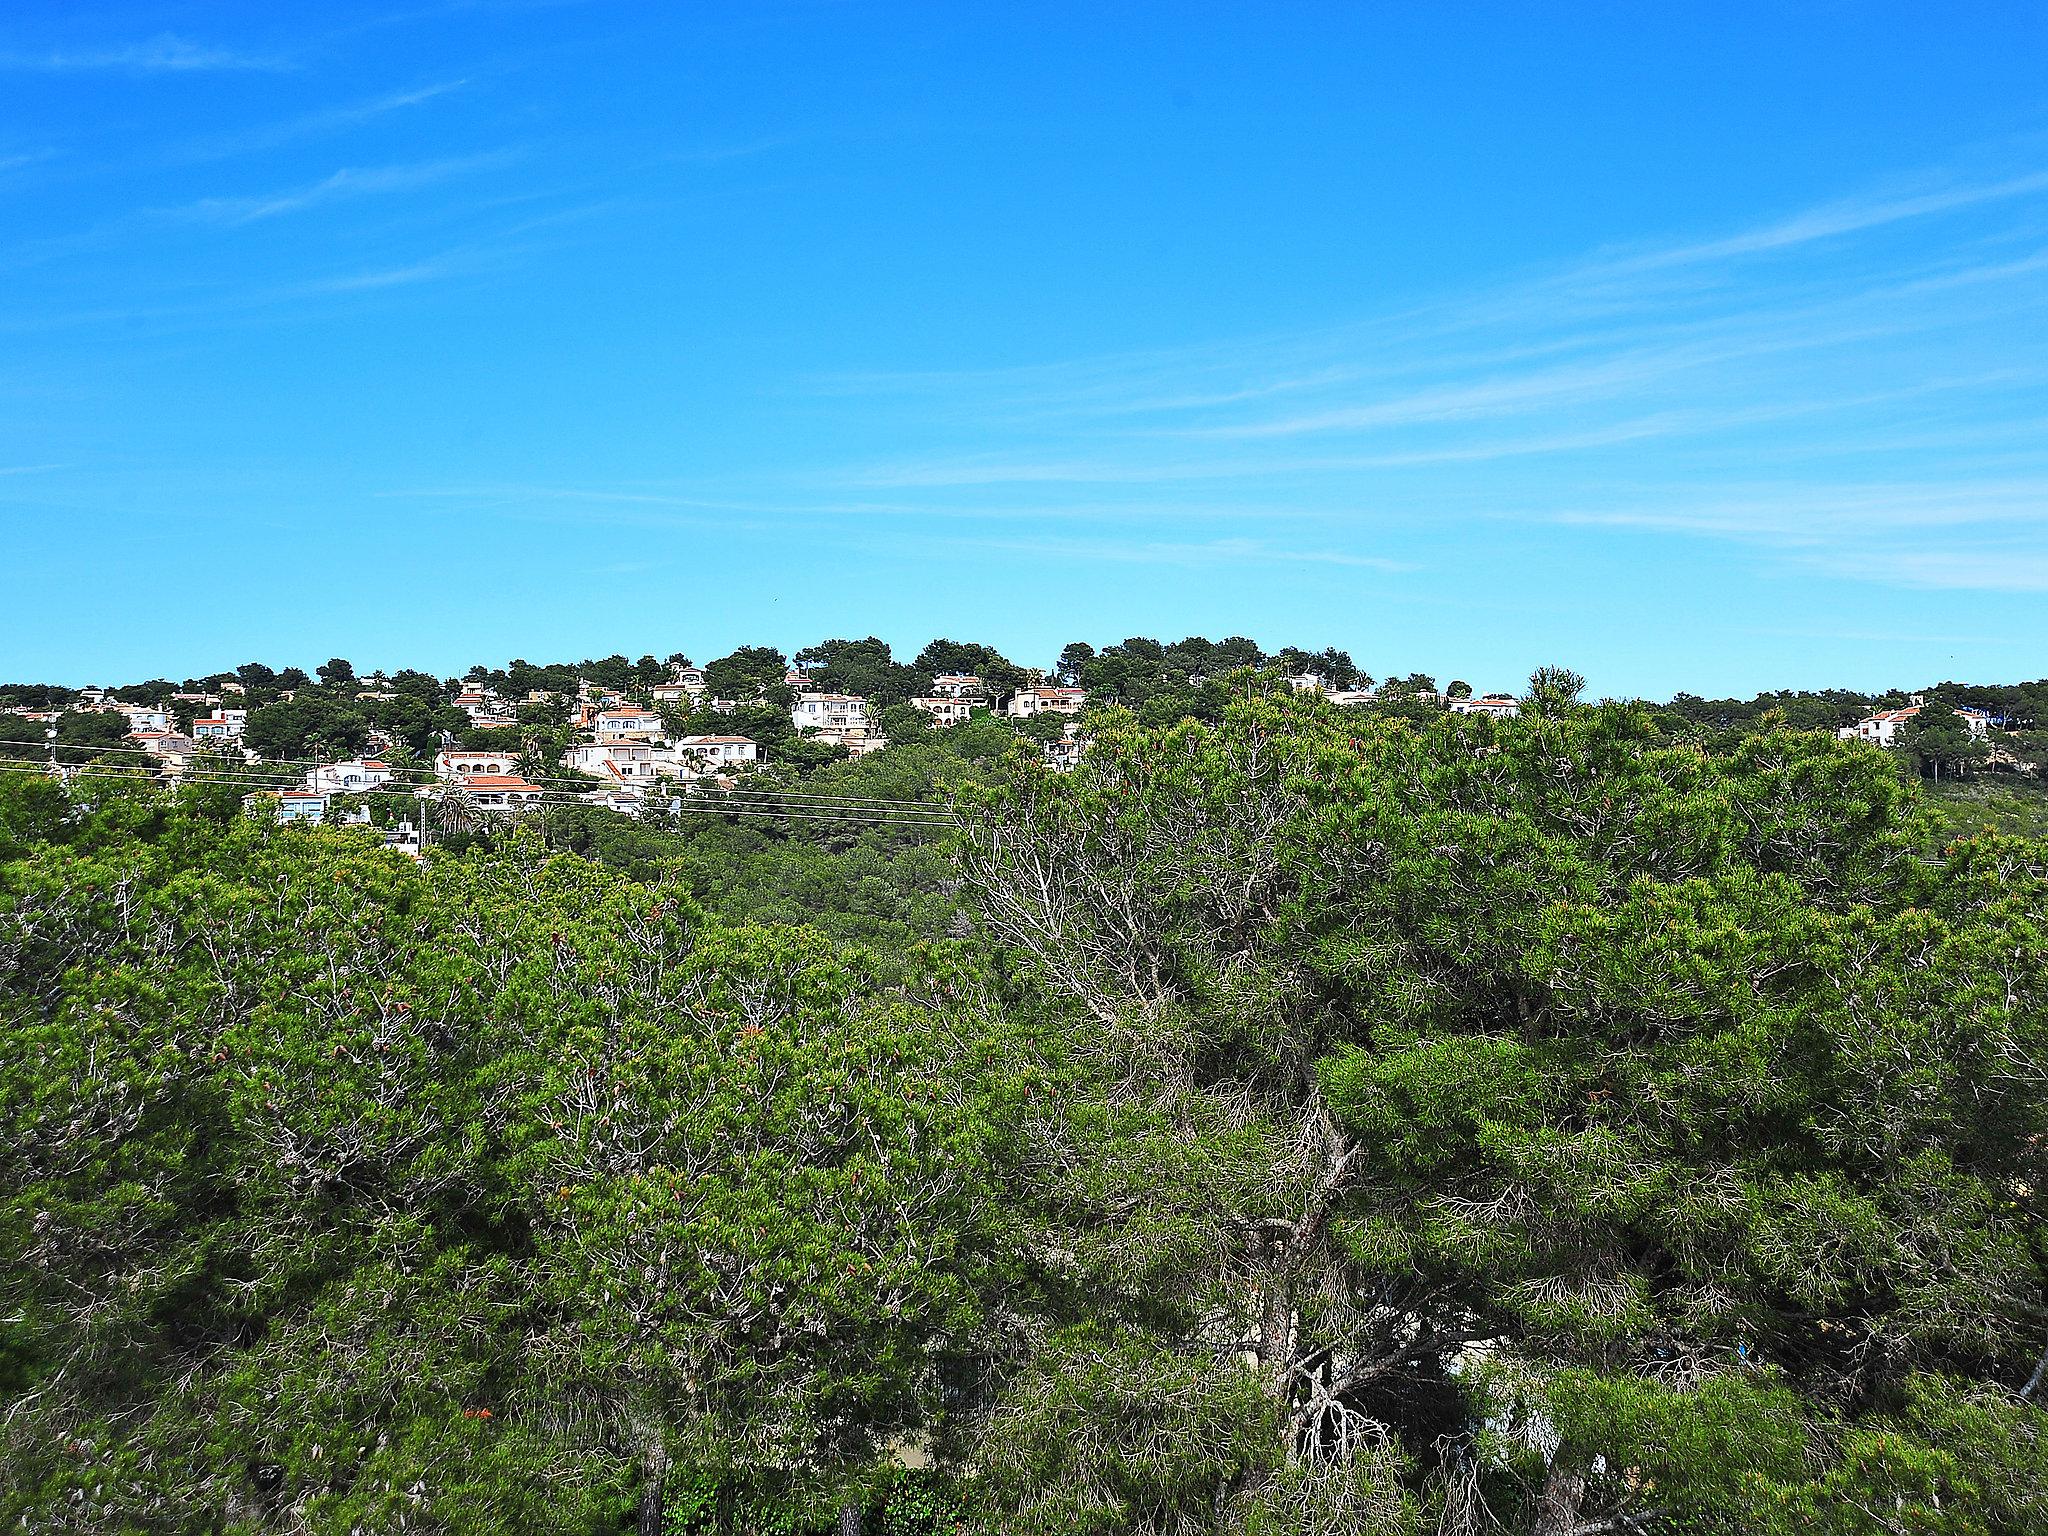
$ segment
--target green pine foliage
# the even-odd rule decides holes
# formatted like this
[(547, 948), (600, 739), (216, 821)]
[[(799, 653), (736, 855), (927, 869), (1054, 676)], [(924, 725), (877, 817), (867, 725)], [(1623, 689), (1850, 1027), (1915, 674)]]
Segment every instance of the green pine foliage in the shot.
[[(1348, 711), (1240, 671), (1232, 645), (1129, 643), (1062, 661), (1130, 705), (1097, 710), (1081, 768), (1054, 774), (1010, 725), (985, 719), (767, 784), (955, 807), (948, 828), (623, 818), (559, 809), (406, 859), (361, 830), (281, 827), (244, 815), (234, 789), (0, 776), (0, 1522), (38, 1532), (642, 1532), (1084, 1533), (1706, 1533), (2015, 1536), (2048, 1528), (2048, 1250), (2039, 1213), (2048, 1127), (2048, 857), (2025, 835), (1959, 826), (1892, 756), (1775, 718), (1706, 729), (1668, 710), (1579, 703), (1569, 674), (1547, 672), (1522, 720), (1450, 715), (1422, 704)], [(337, 658), (313, 685), (252, 668), (243, 682), (335, 702), (354, 674)], [(822, 669), (896, 668), (881, 642), (835, 642), (808, 659)], [(1002, 670), (1002, 658), (947, 641), (912, 670)], [(735, 682), (781, 687), (779, 655), (726, 657)], [(598, 664), (630, 687), (664, 671), (617, 657)]]

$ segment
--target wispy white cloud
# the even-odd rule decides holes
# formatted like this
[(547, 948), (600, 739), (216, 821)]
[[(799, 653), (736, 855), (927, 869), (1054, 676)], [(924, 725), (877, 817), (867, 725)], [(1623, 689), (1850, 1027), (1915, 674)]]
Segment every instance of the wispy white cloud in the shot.
[(1833, 239), (1907, 221), (2048, 192), (2048, 171), (2036, 171), (1988, 182), (1936, 187), (1916, 192), (1842, 199), (1734, 234), (1689, 245), (1671, 246), (1603, 262), (1585, 271), (1618, 274), (1716, 262), (1751, 255), (1780, 252), (1792, 247)]
[(48, 147), (35, 150), (0, 152), (0, 173), (18, 170), (31, 166), (45, 163), (56, 157), (56, 151)]
[(452, 255), (403, 265), (370, 269), (308, 280), (280, 291), (284, 297), (307, 297), (356, 293), (409, 286), (439, 280), (464, 269), (467, 264), (459, 256)]
[[(951, 372), (846, 374), (817, 382), (821, 394), (859, 397), (891, 444), (887, 456), (806, 475), (821, 487), (885, 489), (908, 503), (1015, 518), (1024, 497), (1043, 518), (1113, 497), (1103, 532), (1170, 513), (1196, 483), (1220, 506), (1238, 498), (1274, 527), (1268, 503), (1291, 502), (1298, 527), (1351, 528), (1367, 548), (1394, 522), (1415, 530), (1511, 520), (1603, 526), (1752, 546), (1765, 564), (1796, 550), (1872, 553), (1869, 562), (1835, 559), (1832, 573), (1873, 583), (1909, 579), (1886, 542), (1906, 530), (1937, 530), (1963, 548), (2002, 528), (2048, 528), (2048, 437), (2028, 426), (2048, 416), (2048, 373), (2030, 340), (2048, 320), (2048, 170), (2024, 163), (2000, 175), (1940, 178), (1826, 202), (1708, 239), (1594, 253), (1577, 263), (1358, 317), (1320, 330)], [(2002, 567), (1960, 558), (1941, 568), (1958, 584)]]
[(184, 73), (234, 71), (281, 71), (295, 67), (290, 60), (274, 55), (255, 54), (197, 42), (167, 32), (144, 41), (84, 49), (37, 52), (0, 51), (0, 68), (57, 72), (104, 71), (139, 73)]
[(1978, 551), (1950, 549), (1917, 549), (1913, 550), (1845, 552), (1829, 555), (1813, 563), (1833, 574), (1891, 585), (1929, 589), (2022, 592), (2048, 592), (2048, 550), (2020, 552)]
[(1723, 487), (1708, 491), (1614, 489), (1609, 506), (1571, 506), (1547, 515), (1563, 523), (1652, 529), (1783, 545), (1828, 545), (1839, 549), (1844, 543), (1904, 530), (2004, 525), (2038, 525), (2048, 532), (2048, 475), (2002, 479), (1959, 479), (1932, 483), (1886, 482), (1864, 485), (1799, 482), (1769, 486)]
[(198, 137), (165, 147), (160, 158), (173, 163), (201, 162), (263, 151), (300, 140), (341, 132), (444, 97), (463, 89), (469, 82), (461, 78), (433, 82), (360, 100), (321, 108), (267, 124), (259, 124), (225, 133)]
[(169, 212), (169, 216), (188, 221), (233, 226), (245, 225), (354, 198), (413, 191), (465, 175), (506, 165), (513, 158), (510, 151), (409, 164), (362, 168), (342, 168), (314, 182), (274, 193), (235, 197), (209, 197)]
[(1409, 572), (1418, 568), (1414, 563), (1377, 555), (1336, 550), (1287, 548), (1248, 538), (1227, 538), (1205, 541), (1127, 540), (1110, 538), (1025, 536), (1013, 537), (950, 539), (952, 545), (1054, 557), (1064, 562), (1094, 562), (1181, 567), (1205, 567), (1262, 564), (1325, 566), (1388, 572)]

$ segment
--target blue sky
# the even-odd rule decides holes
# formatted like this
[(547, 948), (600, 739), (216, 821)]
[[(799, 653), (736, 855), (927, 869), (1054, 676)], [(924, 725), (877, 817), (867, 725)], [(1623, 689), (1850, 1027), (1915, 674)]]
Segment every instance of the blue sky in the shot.
[(982, 638), (1043, 663), (1068, 639), (1200, 633), (1349, 648), (1364, 667), (1511, 687), (1539, 662), (1568, 662), (1615, 695), (2048, 675), (2048, 16), (2039, 4), (981, 5), (494, 3), (296, 6), (23, 1), (0, 23), (0, 677), (82, 682), (350, 656), (361, 668), (800, 644), (831, 635)]

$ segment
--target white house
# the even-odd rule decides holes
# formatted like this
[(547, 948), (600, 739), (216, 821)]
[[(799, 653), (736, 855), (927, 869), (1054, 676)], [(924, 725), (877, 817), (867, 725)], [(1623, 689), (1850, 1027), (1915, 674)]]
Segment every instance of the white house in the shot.
[(540, 803), (544, 791), (516, 774), (470, 774), (460, 780), (480, 808), (492, 810), (514, 810)]
[(847, 733), (864, 733), (868, 726), (867, 701), (857, 696), (817, 692), (806, 692), (798, 695), (792, 709), (792, 720), (800, 731), (814, 731), (843, 735)]
[(160, 708), (129, 706), (124, 709), (131, 733), (156, 732), (167, 732), (171, 729), (169, 712)]
[(163, 763), (166, 772), (175, 777), (182, 775), (194, 758), (207, 749), (192, 737), (169, 732), (131, 732), (129, 738), (142, 750)]
[(598, 710), (592, 725), (599, 745), (626, 742), (654, 743), (662, 737), (661, 717), (658, 713), (633, 706), (616, 706)]
[(1506, 718), (1519, 715), (1519, 701), (1511, 695), (1491, 693), (1483, 696), (1450, 700), (1448, 708), (1453, 713), (1485, 715), (1494, 718)]
[[(1889, 749), (1894, 744), (1902, 730), (1927, 706), (1917, 702), (1904, 708), (1878, 712), (1851, 726), (1841, 728), (1837, 733), (1841, 738), (1863, 740)], [(1994, 727), (1994, 718), (1989, 712), (1971, 707), (1961, 707), (1954, 710), (1973, 738), (1981, 739)]]
[(193, 724), (192, 734), (195, 739), (206, 741), (233, 740), (243, 736), (246, 724), (247, 710), (239, 708), (218, 710), (214, 715), (196, 718)]
[(1319, 693), (1327, 691), (1327, 682), (1320, 674), (1310, 673), (1290, 676), (1287, 680), (1291, 688), (1296, 694)]
[(668, 681), (654, 685), (649, 691), (656, 703), (688, 704), (706, 692), (703, 669), (695, 667), (683, 667), (675, 670)]
[(1078, 767), (1090, 739), (1078, 723), (1069, 723), (1059, 741), (1044, 743), (1044, 754), (1049, 765), (1059, 771), (1070, 771)]
[(1020, 690), (1010, 701), (1005, 712), (1012, 718), (1023, 719), (1046, 713), (1078, 715), (1086, 702), (1086, 692), (1080, 688), (1058, 687), (1036, 687)]
[(448, 748), (438, 753), (436, 759), (436, 777), (445, 780), (457, 780), (472, 774), (508, 775), (515, 772), (518, 753), (493, 749)]
[(653, 780), (665, 765), (660, 750), (646, 742), (623, 741), (603, 744), (583, 744), (569, 748), (563, 755), (563, 764), (578, 771), (619, 783), (639, 783)]
[(319, 765), (309, 771), (306, 777), (306, 789), (311, 792), (356, 793), (372, 790), (390, 782), (393, 776), (389, 765), (378, 759), (362, 759)]
[(674, 759), (679, 772), (688, 777), (703, 777), (726, 773), (752, 765), (758, 761), (758, 746), (752, 739), (734, 735), (696, 735), (680, 738), (673, 743)]
[(962, 723), (970, 719), (975, 709), (988, 707), (986, 699), (976, 696), (951, 695), (912, 698), (909, 702), (916, 708), (930, 715), (935, 726), (948, 727)]
[(987, 684), (978, 676), (962, 674), (943, 674), (935, 677), (932, 686), (932, 696), (943, 699), (985, 699), (989, 692)]

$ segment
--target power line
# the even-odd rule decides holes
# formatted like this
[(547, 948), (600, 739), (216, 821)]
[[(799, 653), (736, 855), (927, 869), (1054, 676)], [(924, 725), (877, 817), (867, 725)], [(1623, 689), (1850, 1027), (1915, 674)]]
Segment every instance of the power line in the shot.
[[(684, 802), (661, 807), (676, 814), (734, 817), (863, 829), (876, 827), (945, 828), (953, 824), (933, 818), (904, 819), (854, 815), (841, 815), (783, 809)], [(570, 799), (536, 799), (508, 807), (478, 807), (480, 815), (511, 814), (552, 807), (579, 806), (590, 808), (590, 802)], [(276, 791), (279, 787), (271, 783), (217, 778), (200, 778), (185, 781), (194, 784), (209, 784), (252, 792)], [(146, 781), (118, 769), (99, 770), (78, 769), (68, 778), (90, 778), (132, 783)], [(47, 777), (42, 769), (0, 768), (0, 772), (31, 772)]]
[[(938, 802), (874, 796), (837, 795), (826, 792), (763, 787), (728, 791), (724, 793), (893, 810), (921, 810), (939, 808)], [(573, 791), (586, 792), (613, 786), (603, 780), (541, 774), (525, 780), (536, 787), (564, 786)], [(271, 759), (225, 765), (239, 771), (244, 768), (266, 772), (282, 772), (297, 767), (317, 768), (334, 766), (315, 759)], [(58, 750), (69, 752), (142, 754), (142, 748), (105, 746), (68, 746), (60, 744)], [(296, 781), (304, 775), (286, 774)]]
[[(848, 808), (793, 808), (747, 802), (733, 803), (696, 803), (696, 797), (677, 796), (660, 805), (671, 813), (760, 818), (852, 827), (950, 827), (958, 823), (950, 814), (914, 815), (867, 813)], [(0, 764), (0, 772), (24, 773), (67, 781), (82, 778), (131, 783), (157, 781), (158, 769), (141, 765), (58, 765), (55, 775), (46, 764)], [(255, 792), (280, 792), (294, 788), (299, 781), (295, 776), (282, 781), (273, 776), (211, 772), (202, 770), (184, 775), (179, 783), (189, 785), (212, 785)], [(505, 808), (479, 806), (481, 814), (558, 806), (594, 807), (590, 800), (575, 796), (545, 793)], [(393, 791), (431, 806), (433, 797), (406, 793), (418, 787), (403, 786)], [(451, 792), (464, 791), (458, 783), (437, 786)], [(373, 793), (369, 791), (338, 791), (332, 793)]]

